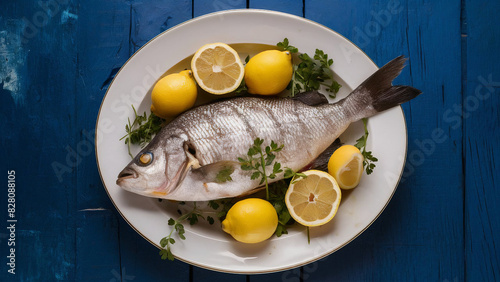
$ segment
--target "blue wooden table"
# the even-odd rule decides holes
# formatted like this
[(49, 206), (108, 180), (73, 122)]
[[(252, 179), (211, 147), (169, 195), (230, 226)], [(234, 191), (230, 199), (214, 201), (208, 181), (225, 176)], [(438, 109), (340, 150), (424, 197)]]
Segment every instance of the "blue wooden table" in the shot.
[[(356, 281), (500, 281), (500, 165), (499, 100), (500, 74), (500, 1), (391, 1), (249, 0), (177, 1), (127, 0), (41, 0), (2, 0), (0, 4), (0, 86), (2, 169), (0, 196), (0, 281)], [(134, 52), (150, 39), (167, 29), (194, 17), (217, 11), (237, 8), (261, 8), (291, 13), (320, 23), (342, 34), (355, 43), (380, 65), (401, 54), (409, 57), (409, 65), (395, 83), (412, 85), (422, 90), (424, 94), (403, 106), (408, 128), (408, 158), (402, 180), (392, 200), (377, 221), (359, 237), (339, 251), (318, 262), (285, 272), (250, 276), (219, 273), (191, 266), (180, 261), (168, 262), (160, 260), (157, 249), (135, 232), (119, 215), (104, 190), (97, 169), (92, 140), (99, 106), (110, 82), (118, 70)], [(9, 273), (11, 257), (15, 255), (15, 274)], [(14, 218), (9, 217), (10, 212), (8, 202), (15, 203)], [(9, 252), (15, 242), (15, 254)]]

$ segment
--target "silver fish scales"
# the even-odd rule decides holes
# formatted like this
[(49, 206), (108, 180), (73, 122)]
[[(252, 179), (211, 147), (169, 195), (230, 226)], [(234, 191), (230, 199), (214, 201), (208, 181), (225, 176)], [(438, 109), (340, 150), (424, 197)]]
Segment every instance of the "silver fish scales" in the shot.
[[(296, 99), (288, 98), (259, 98), (249, 97), (237, 98), (198, 107), (186, 112), (164, 127), (155, 137), (118, 176), (117, 184), (126, 190), (145, 196), (185, 201), (208, 200), (237, 196), (250, 193), (259, 186), (260, 179), (252, 180), (249, 171), (242, 170), (237, 158), (245, 155), (256, 138), (264, 139), (267, 146), (272, 141), (279, 144), (284, 144), (284, 148), (276, 155), (276, 159), (282, 166), (297, 171), (305, 167), (325, 151), (352, 122), (368, 117), (412, 99), (422, 92), (409, 86), (392, 86), (391, 82), (401, 71), (406, 60), (402, 57), (398, 57), (373, 74), (347, 97), (334, 104), (323, 103), (319, 93), (309, 93)], [(230, 169), (232, 181), (217, 182), (217, 174), (224, 169)], [(284, 174), (280, 174), (274, 181), (282, 179)]]

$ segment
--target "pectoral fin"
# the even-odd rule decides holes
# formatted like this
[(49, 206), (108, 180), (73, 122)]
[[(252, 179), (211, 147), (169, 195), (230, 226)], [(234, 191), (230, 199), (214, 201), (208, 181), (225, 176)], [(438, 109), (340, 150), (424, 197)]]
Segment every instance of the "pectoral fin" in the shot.
[(221, 161), (216, 163), (205, 165), (193, 170), (193, 172), (202, 178), (207, 182), (224, 183), (224, 182), (233, 181), (231, 176), (234, 172), (240, 165), (237, 161)]

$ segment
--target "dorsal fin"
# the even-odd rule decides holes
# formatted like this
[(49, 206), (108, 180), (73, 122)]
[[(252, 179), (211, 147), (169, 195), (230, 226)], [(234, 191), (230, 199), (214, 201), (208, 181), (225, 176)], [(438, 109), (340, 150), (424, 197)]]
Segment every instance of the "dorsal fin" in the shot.
[(317, 106), (327, 104), (329, 103), (326, 97), (322, 94), (317, 91), (308, 91), (306, 92), (300, 93), (293, 97), (294, 100), (297, 100), (307, 105), (312, 106)]

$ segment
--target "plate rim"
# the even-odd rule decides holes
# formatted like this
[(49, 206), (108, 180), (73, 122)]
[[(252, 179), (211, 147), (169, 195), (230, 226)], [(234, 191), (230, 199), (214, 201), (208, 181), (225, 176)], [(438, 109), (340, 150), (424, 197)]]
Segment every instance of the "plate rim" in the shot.
[[(249, 14), (271, 14), (288, 17), (320, 27), (341, 37), (348, 42), (368, 58), (371, 63), (378, 69), (378, 65), (360, 48), (350, 40), (341, 34), (324, 25), (309, 19), (295, 15), (283, 12), (272, 10), (249, 8), (243, 9), (231, 9), (213, 12), (189, 19), (170, 28), (158, 34), (148, 41), (131, 55), (120, 68), (108, 86), (106, 92), (101, 101), (95, 125), (94, 136), (94, 146), (96, 162), (101, 182), (107, 194), (113, 205), (120, 215), (129, 226), (143, 238), (160, 250), (161, 248), (158, 244), (152, 241), (143, 234), (126, 218), (113, 199), (104, 181), (99, 163), (98, 148), (98, 134), (99, 122), (104, 102), (115, 80), (127, 64), (144, 48), (163, 34), (182, 27), (183, 26), (209, 17), (220, 16), (226, 14), (248, 13)], [(363, 233), (376, 221), (386, 208), (396, 192), (402, 178), (407, 158), (408, 142), (408, 130), (406, 120), (402, 106), (398, 105), (403, 120), (405, 137), (404, 151), (401, 170), (398, 179), (392, 192), (383, 207), (375, 217), (365, 227), (349, 240), (320, 256), (290, 265), (275, 269), (255, 271), (234, 271), (215, 268), (191, 261), (174, 255), (175, 259), (179, 260), (185, 263), (205, 269), (223, 273), (238, 274), (260, 274), (280, 272), (303, 266), (313, 262), (321, 260), (339, 250), (347, 245), (357, 238)]]

